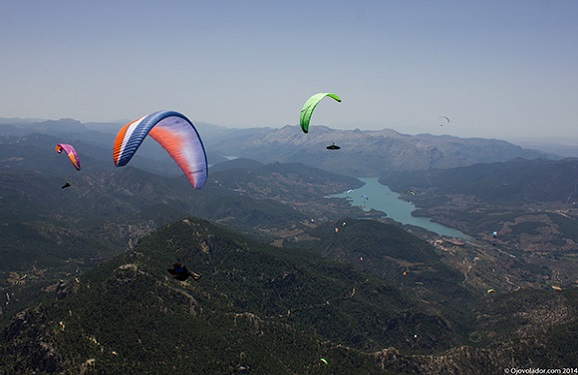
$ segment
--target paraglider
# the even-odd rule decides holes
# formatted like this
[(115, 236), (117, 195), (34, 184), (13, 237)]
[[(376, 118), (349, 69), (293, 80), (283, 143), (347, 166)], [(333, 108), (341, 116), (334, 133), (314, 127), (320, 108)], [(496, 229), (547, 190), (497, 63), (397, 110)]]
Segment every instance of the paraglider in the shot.
[(57, 144), (55, 148), (56, 152), (60, 154), (63, 152), (65, 152), (73, 166), (78, 170), (82, 169), (81, 168), (80, 165), (80, 161), (77, 153), (72, 145), (66, 144)]
[(326, 96), (330, 97), (338, 102), (341, 102), (341, 100), (336, 94), (328, 93), (319, 93), (310, 97), (305, 103), (301, 110), (300, 119), (300, 127), (304, 133), (308, 133), (310, 120), (314, 110), (320, 101)]
[(487, 294), (494, 293), (495, 293), (495, 290), (492, 288), (491, 288), (487, 290)]
[(119, 167), (124, 166), (130, 161), (146, 137), (149, 135), (162, 146), (175, 161), (187, 178), (194, 190), (200, 189), (206, 184), (208, 167), (206, 155), (200, 136), (191, 121), (182, 114), (174, 111), (158, 111), (145, 116), (127, 124), (120, 129), (114, 142), (113, 151), (113, 158), (115, 166)]
[[(497, 238), (497, 231), (493, 231), (492, 234), (492, 238), (495, 240)], [(496, 244), (494, 240), (493, 245), (494, 246), (496, 246)]]
[(180, 263), (178, 262), (174, 262), (173, 264), (173, 268), (167, 270), (175, 279), (181, 281), (185, 281), (190, 277), (194, 280), (196, 281), (200, 279), (202, 275), (190, 271), (184, 266)]
[(320, 361), (324, 363), (326, 365), (328, 365), (328, 361), (324, 358), (320, 358)]
[(415, 191), (411, 190), (412, 189), (408, 189), (403, 192), (406, 193), (416, 196), (416, 195)]
[(368, 196), (366, 195), (362, 195), (360, 196), (366, 200), (368, 200)]
[(65, 184), (60, 188), (63, 189), (67, 188), (71, 186), (72, 186), (70, 182), (66, 181)]
[(326, 146), (326, 149), (331, 150), (340, 150), (338, 149), (342, 148), (334, 143), (331, 144), (333, 145)]
[(352, 192), (354, 191), (351, 189), (350, 189), (345, 192), (348, 194)]
[[(445, 123), (450, 123), (450, 119), (446, 116), (440, 116), (439, 119), (443, 119), (447, 122)], [(439, 125), (442, 126), (445, 124), (443, 123), (441, 124)]]

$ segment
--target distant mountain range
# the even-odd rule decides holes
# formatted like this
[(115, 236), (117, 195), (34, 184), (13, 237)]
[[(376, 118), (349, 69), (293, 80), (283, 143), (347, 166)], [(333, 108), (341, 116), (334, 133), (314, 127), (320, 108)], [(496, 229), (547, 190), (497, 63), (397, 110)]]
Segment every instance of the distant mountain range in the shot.
[[(378, 176), (391, 171), (414, 170), (425, 170), (433, 168), (448, 168), (509, 160), (517, 158), (534, 159), (555, 156), (543, 152), (524, 148), (502, 140), (475, 138), (461, 138), (449, 136), (417, 135), (405, 135), (389, 129), (378, 131), (338, 130), (319, 125), (312, 126), (308, 134), (302, 133), (298, 126), (287, 125), (280, 129), (268, 128), (234, 129), (199, 123), (197, 127), (204, 142), (210, 164), (215, 164), (231, 157), (241, 157), (257, 160), (264, 163), (279, 162), (297, 162), (341, 174), (358, 177), (367, 176)], [(70, 119), (28, 122), (5, 119), (0, 127), (0, 136), (14, 135), (21, 136), (35, 132), (52, 135), (64, 142), (86, 145), (84, 152), (95, 158), (111, 160), (112, 145), (116, 131), (124, 124), (106, 123), (83, 123)], [(139, 162), (135, 157), (134, 165), (151, 170), (175, 175), (179, 173), (173, 163), (168, 162), (164, 151), (152, 141), (143, 145), (148, 162)], [(340, 145), (341, 150), (331, 151), (324, 147), (333, 143)]]
[[(242, 131), (235, 130), (234, 137), (211, 143), (211, 147), (214, 151), (269, 162), (277, 161), (284, 162), (295, 161), (308, 165), (314, 165), (320, 168), (352, 176), (379, 176), (389, 171), (410, 170), (424, 170), (434, 168), (449, 168), (474, 164), (508, 160), (516, 158), (534, 159), (548, 157), (543, 152), (521, 148), (505, 141), (475, 138), (465, 139), (449, 136), (417, 135), (413, 136), (401, 134), (392, 130), (371, 131), (351, 130), (336, 130), (323, 126), (316, 126), (307, 134), (303, 134), (298, 127), (289, 125), (279, 129), (249, 129)], [(334, 142), (342, 148), (337, 151), (329, 151), (324, 148)]]

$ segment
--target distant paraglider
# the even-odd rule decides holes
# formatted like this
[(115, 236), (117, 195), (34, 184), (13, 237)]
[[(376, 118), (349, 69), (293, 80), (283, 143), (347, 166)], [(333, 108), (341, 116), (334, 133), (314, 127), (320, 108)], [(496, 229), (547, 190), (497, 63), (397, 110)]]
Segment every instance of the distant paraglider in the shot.
[(312, 116), (313, 112), (320, 101), (326, 96), (330, 97), (338, 102), (341, 102), (341, 99), (336, 94), (328, 93), (319, 93), (310, 97), (305, 103), (301, 110), (300, 119), (300, 127), (304, 133), (308, 133), (310, 121)]
[(76, 170), (80, 170), (81, 169), (80, 165), (80, 161), (77, 153), (73, 146), (68, 144), (57, 144), (55, 148), (56, 152), (60, 154), (63, 152), (67, 155), (70, 161)]
[(439, 119), (441, 119), (446, 120), (441, 124), (440, 125), (440, 126), (444, 126), (444, 124), (448, 124), (450, 123), (450, 119), (446, 116), (440, 116)]
[(61, 188), (62, 189), (68, 188), (69, 187), (73, 185), (69, 182), (67, 180), (65, 183)]
[(113, 159), (116, 167), (125, 166), (132, 158), (148, 134), (163, 147), (175, 161), (187, 178), (194, 190), (200, 189), (206, 184), (208, 168), (206, 154), (200, 137), (196, 129), (190, 120), (180, 113), (172, 111), (159, 111), (145, 116), (123, 126), (119, 131), (116, 137), (113, 148)]
[(173, 267), (172, 269), (168, 269), (167, 271), (177, 280), (181, 281), (185, 281), (190, 277), (194, 280), (196, 281), (200, 279), (202, 275), (201, 274), (197, 274), (188, 270), (185, 265), (184, 267), (180, 262), (174, 262)]

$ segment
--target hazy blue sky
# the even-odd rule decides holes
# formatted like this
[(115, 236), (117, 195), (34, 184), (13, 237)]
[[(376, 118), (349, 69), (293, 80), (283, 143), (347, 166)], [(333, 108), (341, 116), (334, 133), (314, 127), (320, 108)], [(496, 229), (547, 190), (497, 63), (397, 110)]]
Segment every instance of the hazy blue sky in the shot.
[[(324, 91), (337, 93), (344, 100), (340, 104), (328, 99), (320, 104), (311, 121), (337, 128), (383, 129), (391, 128), (404, 133), (427, 133), (501, 138), (554, 136), (578, 141), (578, 1), (503, 0), (393, 1), (384, 0), (280, 1), (234, 0), (230, 1), (68, 0), (0, 0), (0, 117), (73, 118), (83, 121), (130, 120), (160, 109), (179, 110), (192, 120), (232, 127), (278, 127), (297, 123), (301, 106), (310, 95)], [(450, 118), (452, 123), (440, 128), (442, 114)]]

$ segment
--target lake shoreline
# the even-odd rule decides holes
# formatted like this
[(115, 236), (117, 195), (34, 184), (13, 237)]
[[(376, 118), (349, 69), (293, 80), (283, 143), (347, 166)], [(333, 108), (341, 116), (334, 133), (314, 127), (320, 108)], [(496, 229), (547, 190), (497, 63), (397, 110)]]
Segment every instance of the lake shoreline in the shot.
[(357, 179), (365, 184), (361, 187), (356, 189), (350, 189), (345, 192), (331, 195), (331, 197), (342, 198), (346, 198), (352, 206), (357, 206), (368, 212), (372, 209), (385, 213), (384, 217), (405, 225), (409, 225), (421, 228), (439, 235), (467, 240), (471, 240), (471, 237), (456, 229), (445, 226), (432, 220), (431, 218), (414, 216), (411, 214), (418, 209), (411, 202), (400, 199), (400, 194), (393, 191), (387, 186), (382, 184), (378, 181), (379, 177), (362, 177)]

